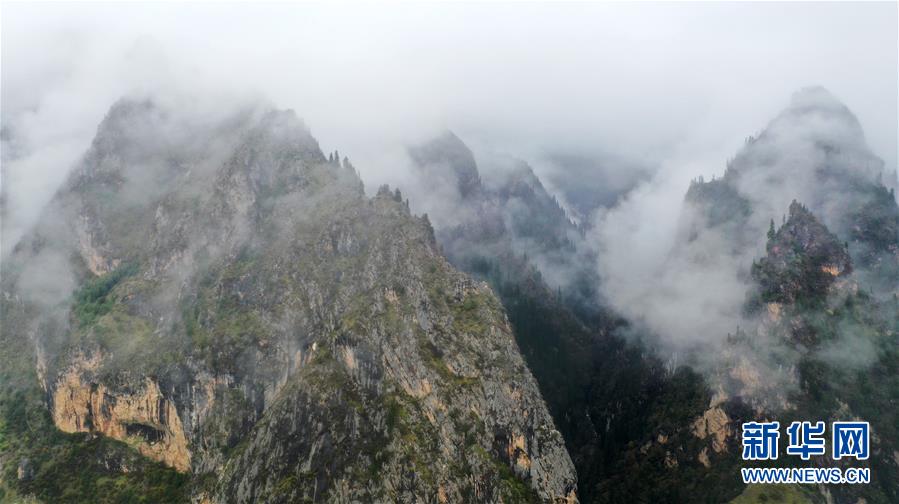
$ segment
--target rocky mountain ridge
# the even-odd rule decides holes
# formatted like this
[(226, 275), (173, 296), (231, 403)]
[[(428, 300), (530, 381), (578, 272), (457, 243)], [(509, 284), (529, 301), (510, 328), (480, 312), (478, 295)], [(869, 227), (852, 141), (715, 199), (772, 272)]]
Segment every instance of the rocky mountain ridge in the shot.
[[(562, 440), (513, 339), (505, 315), (489, 288), (455, 271), (439, 254), (428, 219), (413, 217), (398, 193), (385, 188), (369, 199), (350, 163), (326, 158), (303, 124), (292, 113), (254, 106), (213, 121), (197, 121), (148, 100), (122, 100), (110, 110), (82, 164), (53, 201), (33, 233), (17, 246), (4, 279), (4, 339), (32, 352), (8, 358), (33, 360), (53, 423), (63, 431), (120, 439), (148, 457), (191, 475), (188, 490), (195, 502), (289, 502), (298, 500), (433, 501), (576, 501), (576, 476)], [(34, 272), (51, 267), (65, 272), (62, 279), (38, 278)], [(49, 465), (38, 467), (38, 483), (53, 475)], [(49, 285), (60, 294), (52, 300), (41, 291)], [(52, 488), (36, 496), (53, 500)]]

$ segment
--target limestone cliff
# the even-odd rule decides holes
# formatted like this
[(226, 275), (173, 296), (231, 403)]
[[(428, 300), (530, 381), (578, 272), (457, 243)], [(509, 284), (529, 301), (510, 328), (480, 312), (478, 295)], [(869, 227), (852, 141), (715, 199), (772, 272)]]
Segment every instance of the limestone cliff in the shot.
[(112, 392), (99, 380), (93, 380), (90, 374), (102, 365), (101, 358), (86, 359), (82, 357), (74, 357), (71, 362), (70, 367), (58, 380), (52, 393), (51, 410), (53, 421), (59, 429), (65, 432), (93, 432), (134, 444), (142, 454), (172, 467), (181, 472), (189, 472), (191, 455), (184, 430), (174, 404), (162, 394), (158, 384), (148, 376), (136, 391), (121, 393)]

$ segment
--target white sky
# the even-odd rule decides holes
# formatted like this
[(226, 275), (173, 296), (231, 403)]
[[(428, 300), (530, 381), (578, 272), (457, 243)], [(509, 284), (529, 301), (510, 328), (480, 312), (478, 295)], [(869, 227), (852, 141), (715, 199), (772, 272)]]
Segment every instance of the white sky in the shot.
[(0, 108), (3, 125), (15, 135), (17, 152), (4, 143), (3, 187), (7, 200), (6, 219), (34, 214), (87, 146), (110, 103), (127, 92), (170, 90), (193, 94), (215, 106), (247, 93), (263, 95), (281, 108), (293, 108), (304, 118), (326, 151), (336, 148), (352, 158), (369, 185), (394, 178), (403, 145), (448, 126), (470, 143), (536, 160), (546, 150), (582, 152), (608, 151), (665, 166), (681, 166), (685, 176), (719, 173), (746, 136), (759, 130), (787, 103), (792, 92), (805, 85), (824, 85), (858, 114), (873, 150), (894, 167), (897, 163), (897, 4), (819, 3), (672, 3), (586, 4), (534, 3), (460, 4), (435, 3), (173, 4), (3, 4), (0, 8), (2, 43)]

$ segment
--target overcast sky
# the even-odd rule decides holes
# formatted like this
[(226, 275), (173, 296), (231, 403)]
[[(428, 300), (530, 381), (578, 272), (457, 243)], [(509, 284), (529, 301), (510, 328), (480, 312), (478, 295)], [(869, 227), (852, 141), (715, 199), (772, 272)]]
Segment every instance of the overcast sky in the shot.
[(813, 83), (828, 88), (858, 115), (874, 151), (895, 167), (897, 153), (897, 3), (587, 4), (251, 4), (63, 5), (2, 4), (2, 121), (5, 132), (2, 182), (6, 200), (4, 219), (26, 219), (46, 200), (86, 147), (109, 105), (122, 94), (168, 92), (187, 93), (215, 108), (247, 94), (265, 97), (279, 107), (296, 109), (326, 150), (338, 149), (352, 158), (369, 186), (395, 177), (405, 145), (448, 126), (475, 146), (528, 158), (540, 172), (540, 155), (547, 151), (610, 152), (656, 164), (687, 176), (718, 174), (746, 136), (759, 130), (787, 103), (794, 90)]

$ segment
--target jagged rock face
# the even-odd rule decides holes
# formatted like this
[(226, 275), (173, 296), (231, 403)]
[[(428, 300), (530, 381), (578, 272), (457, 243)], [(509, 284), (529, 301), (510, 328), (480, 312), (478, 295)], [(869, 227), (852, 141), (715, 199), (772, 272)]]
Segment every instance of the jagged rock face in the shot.
[(772, 224), (771, 235), (767, 246), (768, 254), (753, 266), (752, 274), (761, 287), (763, 301), (770, 303), (793, 303), (800, 299), (806, 302), (826, 297), (829, 287), (837, 278), (850, 274), (852, 270), (851, 262), (847, 248), (800, 203), (794, 201), (789, 208), (789, 218), (781, 228), (774, 233)]
[(728, 416), (722, 408), (716, 405), (711, 407), (698, 419), (694, 422), (693, 427), (694, 435), (701, 439), (711, 438), (712, 444), (712, 449), (717, 453), (721, 453), (727, 449), (726, 441), (733, 436), (733, 430)]
[(190, 471), (191, 457), (186, 436), (174, 404), (162, 394), (157, 383), (147, 376), (143, 385), (132, 391), (111, 392), (102, 382), (89, 374), (102, 365), (102, 358), (98, 355), (93, 358), (75, 357), (70, 364), (70, 369), (59, 378), (52, 393), (51, 407), (53, 420), (56, 426), (64, 432), (95, 432), (115, 439), (132, 442), (143, 455), (172, 467), (181, 472)]
[(752, 284), (743, 307), (747, 327), (737, 327), (736, 334), (729, 334), (723, 347), (719, 368), (711, 381), (754, 409), (756, 416), (796, 409), (795, 391), (801, 380), (801, 370), (798, 362), (813, 348), (821, 342), (819, 332), (806, 320), (805, 313), (825, 308), (829, 298), (844, 297), (855, 289), (852, 261), (846, 246), (801, 203), (793, 201), (788, 209), (789, 216), (779, 229), (770, 221), (765, 255), (752, 263), (750, 270)]
[[(92, 432), (127, 441), (147, 456), (195, 475), (194, 498), (222, 502), (286, 502), (300, 499), (411, 502), (425, 501), (576, 500), (576, 479), (570, 458), (513, 338), (504, 313), (489, 288), (454, 270), (438, 252), (431, 227), (387, 190), (369, 200), (353, 170), (327, 161), (308, 131), (292, 114), (255, 106), (211, 121), (195, 122), (154, 103), (122, 101), (111, 110), (83, 162), (34, 231), (14, 252), (13, 263), (26, 265), (47, 250), (72, 259), (73, 274), (82, 278), (71, 308), (51, 337), (33, 330), (54, 422), (63, 430)], [(14, 273), (4, 277), (4, 291), (13, 296), (26, 279)]]

